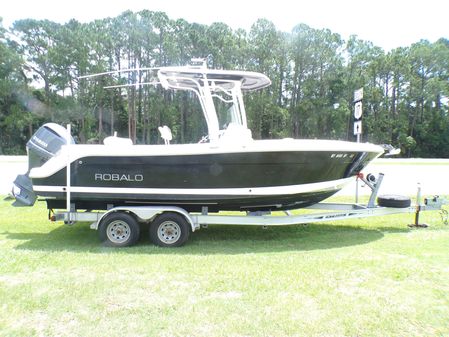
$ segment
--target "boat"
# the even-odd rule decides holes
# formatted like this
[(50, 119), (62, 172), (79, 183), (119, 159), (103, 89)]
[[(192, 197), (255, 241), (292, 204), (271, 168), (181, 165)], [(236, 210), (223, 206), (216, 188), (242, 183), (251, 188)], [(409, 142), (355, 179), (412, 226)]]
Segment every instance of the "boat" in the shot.
[[(164, 144), (154, 145), (134, 145), (130, 139), (113, 136), (107, 137), (102, 144), (76, 144), (67, 128), (53, 123), (46, 123), (27, 142), (28, 162), (27, 174), (19, 175), (14, 183), (15, 206), (32, 206), (38, 198), (45, 200), (49, 209), (64, 209), (69, 192), (70, 207), (75, 210), (103, 210), (121, 206), (167, 205), (180, 207), (189, 212), (217, 211), (271, 211), (297, 209), (315, 204), (333, 195), (353, 180), (369, 162), (381, 155), (384, 151), (383, 147), (374, 144), (332, 140), (291, 139), (255, 140), (248, 126), (242, 93), (262, 89), (270, 85), (271, 81), (264, 74), (246, 71), (210, 69), (203, 65), (164, 67), (155, 70), (159, 84), (166, 90), (183, 90), (193, 93), (198, 99), (207, 125), (208, 135), (195, 144), (171, 144), (172, 136), (168, 126), (159, 127)], [(226, 107), (225, 124), (217, 112), (217, 104)]]

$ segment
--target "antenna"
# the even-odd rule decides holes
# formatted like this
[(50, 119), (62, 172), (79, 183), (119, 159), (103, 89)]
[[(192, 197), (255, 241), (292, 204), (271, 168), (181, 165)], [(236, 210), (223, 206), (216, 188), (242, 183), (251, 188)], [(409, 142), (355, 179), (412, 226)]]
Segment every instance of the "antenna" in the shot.
[(115, 85), (102, 87), (105, 89), (121, 88), (128, 87), (138, 86), (147, 85), (151, 85), (155, 86), (159, 84), (161, 84), (161, 82), (157, 81), (152, 81), (148, 82), (142, 82), (119, 85)]
[(79, 76), (78, 79), (84, 79), (97, 77), (102, 76), (115, 74), (125, 72), (132, 72), (149, 71), (153, 71), (161, 69), (158, 67), (144, 67), (142, 68), (134, 68), (124, 69), (112, 71), (105, 72), (92, 74), (88, 75)]

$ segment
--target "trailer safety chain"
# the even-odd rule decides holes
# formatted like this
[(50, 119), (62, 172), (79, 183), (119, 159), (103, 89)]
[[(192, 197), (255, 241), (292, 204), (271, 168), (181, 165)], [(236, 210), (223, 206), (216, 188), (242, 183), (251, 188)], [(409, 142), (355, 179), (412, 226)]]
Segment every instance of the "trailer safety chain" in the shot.
[(441, 218), (444, 225), (448, 225), (449, 223), (449, 212), (445, 209), (441, 209), (439, 213), (440, 213)]

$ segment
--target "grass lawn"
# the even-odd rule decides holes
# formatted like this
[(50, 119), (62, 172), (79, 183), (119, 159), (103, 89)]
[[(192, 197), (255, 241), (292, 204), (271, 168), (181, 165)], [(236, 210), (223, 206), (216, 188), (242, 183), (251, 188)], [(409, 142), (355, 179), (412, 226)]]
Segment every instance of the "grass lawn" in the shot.
[(212, 226), (194, 233), (184, 247), (171, 249), (158, 248), (150, 244), (145, 231), (138, 246), (122, 249), (106, 248), (99, 244), (96, 231), (90, 230), (88, 224), (78, 224), (72, 227), (47, 221), (45, 205), (41, 203), (32, 208), (15, 209), (7, 201), (0, 201), (0, 336), (445, 336), (449, 335), (449, 227), (442, 224), (438, 212), (424, 212), (420, 219), (433, 225), (426, 229), (409, 229), (406, 225), (413, 221), (413, 215), (389, 216), (310, 225), (272, 228)]

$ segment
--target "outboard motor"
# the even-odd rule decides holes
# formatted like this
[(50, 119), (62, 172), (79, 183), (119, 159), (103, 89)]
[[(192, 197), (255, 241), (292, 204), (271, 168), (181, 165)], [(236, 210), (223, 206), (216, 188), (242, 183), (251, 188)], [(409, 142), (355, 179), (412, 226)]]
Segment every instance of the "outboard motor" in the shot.
[[(28, 169), (26, 173), (17, 176), (14, 182), (12, 193), (16, 200), (12, 205), (17, 207), (34, 205), (36, 199), (36, 195), (33, 190), (31, 180), (29, 176), (31, 169), (42, 166), (46, 162), (58, 153), (62, 145), (67, 144), (66, 139), (67, 130), (63, 127), (54, 123), (47, 123), (40, 127), (33, 135), (27, 143), (28, 165)], [(71, 139), (71, 143), (75, 143), (73, 137)]]

